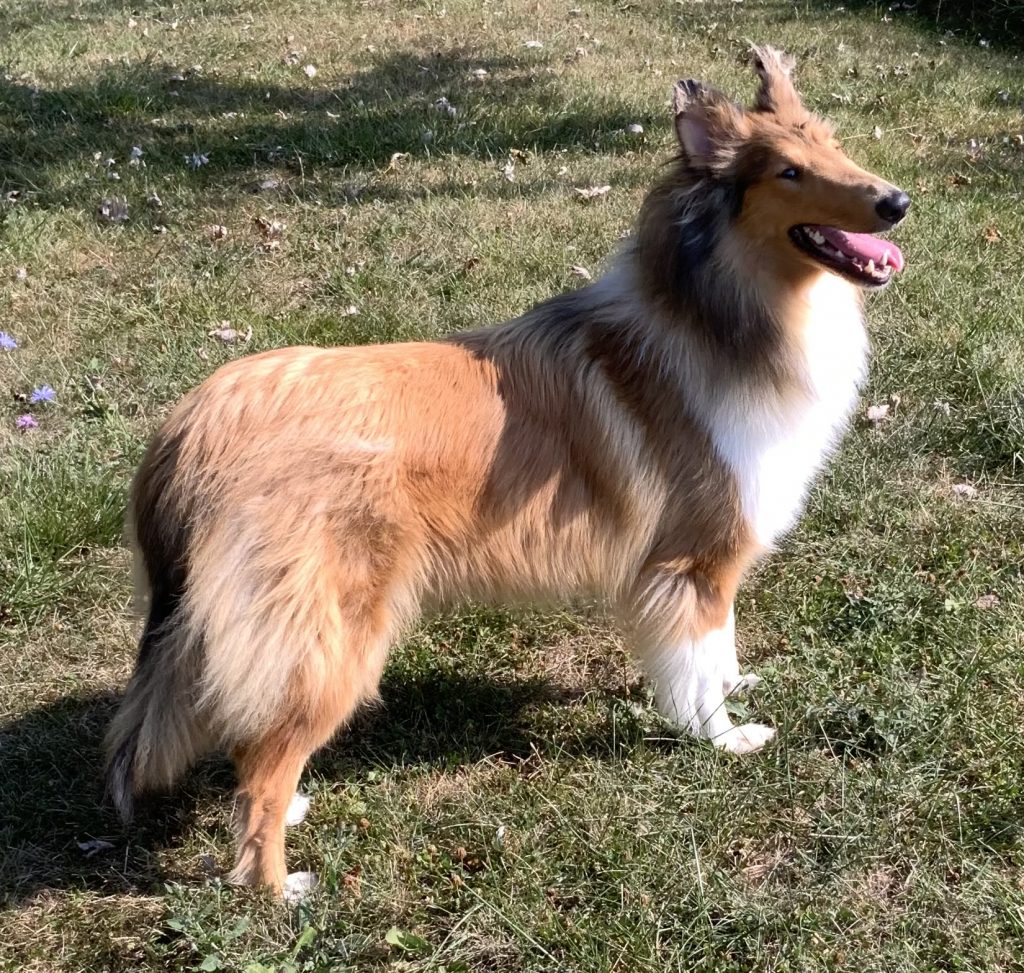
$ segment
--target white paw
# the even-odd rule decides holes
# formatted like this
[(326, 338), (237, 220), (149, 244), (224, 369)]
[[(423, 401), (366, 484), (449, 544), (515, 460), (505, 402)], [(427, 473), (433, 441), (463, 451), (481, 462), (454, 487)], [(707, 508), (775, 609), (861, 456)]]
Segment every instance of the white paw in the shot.
[(294, 905), (301, 903), (317, 886), (319, 882), (317, 874), (313, 872), (294, 872), (287, 875), (282, 890), (282, 897), (287, 904)]
[(727, 677), (723, 682), (723, 689), (726, 696), (752, 689), (761, 684), (762, 678), (752, 673), (748, 673), (741, 676)]
[(738, 725), (715, 737), (712, 741), (716, 746), (735, 754), (746, 754), (758, 751), (775, 737), (775, 729), (761, 724), (753, 723)]
[(311, 802), (309, 797), (296, 792), (291, 799), (285, 815), (285, 822), (286, 826), (295, 826), (301, 824), (308, 812)]

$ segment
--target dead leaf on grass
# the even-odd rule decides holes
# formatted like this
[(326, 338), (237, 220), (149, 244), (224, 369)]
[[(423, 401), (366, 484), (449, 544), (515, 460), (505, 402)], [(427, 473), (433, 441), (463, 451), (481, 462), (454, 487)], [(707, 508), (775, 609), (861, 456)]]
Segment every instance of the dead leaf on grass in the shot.
[(357, 864), (343, 876), (343, 887), (348, 891), (356, 898), (361, 898), (361, 873), (362, 869), (361, 865)]
[(275, 177), (267, 177), (250, 183), (248, 187), (249, 191), (255, 194), (263, 192), (270, 192), (282, 188), (282, 181)]
[(253, 331), (251, 326), (243, 333), (234, 328), (229, 326), (229, 322), (223, 321), (220, 327), (213, 329), (208, 332), (209, 336), (218, 340), (225, 344), (246, 343), (250, 341), (252, 337)]
[(125, 222), (129, 219), (128, 205), (126, 200), (120, 197), (111, 197), (102, 200), (98, 208), (98, 217), (103, 221), (116, 224), (121, 224)]
[(92, 839), (82, 842), (77, 842), (77, 845), (86, 858), (91, 858), (99, 853), (115, 848), (114, 844), (108, 841), (100, 839)]
[(275, 220), (268, 220), (262, 217), (254, 217), (254, 225), (262, 238), (261, 247), (265, 250), (276, 250), (280, 248), (282, 238), (287, 225), (283, 222)]
[(386, 173), (397, 171), (401, 161), (409, 157), (409, 153), (396, 151), (392, 154), (388, 165), (384, 171)]
[(455, 118), (459, 111), (454, 107), (447, 98), (442, 96), (435, 101), (433, 105), (435, 109), (451, 118)]
[(572, 265), (570, 268), (570, 275), (589, 281), (592, 280), (592, 274), (587, 268), (581, 265)]
[(587, 201), (607, 195), (611, 189), (611, 185), (605, 185), (601, 186), (595, 186), (584, 188), (575, 188), (575, 193), (582, 199)]

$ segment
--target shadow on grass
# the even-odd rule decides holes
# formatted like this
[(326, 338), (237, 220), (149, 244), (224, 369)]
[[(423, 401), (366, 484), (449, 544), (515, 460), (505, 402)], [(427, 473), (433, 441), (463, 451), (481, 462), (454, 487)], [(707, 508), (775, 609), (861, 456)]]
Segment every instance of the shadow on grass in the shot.
[[(172, 794), (140, 800), (133, 825), (124, 830), (102, 796), (102, 737), (120, 699), (112, 693), (59, 699), (20, 716), (0, 728), (0, 906), (11, 906), (48, 889), (87, 889), (108, 894), (139, 893), (160, 894), (165, 881), (201, 882), (211, 874), (198, 860), (189, 871), (168, 872), (161, 864), (161, 854), (181, 843), (203, 820), (208, 828), (211, 811), (225, 824), (234, 778), (229, 763), (221, 757), (202, 762)], [(542, 679), (503, 678), (432, 670), (416, 674), (388, 673), (381, 688), (382, 703), (359, 714), (351, 727), (310, 761), (313, 772), (335, 779), (358, 776), (374, 769), (429, 765), (444, 770), (492, 756), (515, 763), (538, 751), (609, 753), (616, 745), (599, 732), (558, 742), (534, 724), (533, 711), (541, 705), (569, 700), (578, 695)], [(110, 842), (94, 852), (89, 841)]]
[[(501, 159), (513, 148), (541, 152), (594, 147), (596, 142), (634, 122), (653, 122), (644, 109), (591, 92), (576, 100), (529, 61), (482, 55), (457, 48), (429, 54), (409, 50), (381, 58), (337, 87), (287, 86), (216, 77), (149, 62), (111, 69), (91, 82), (54, 89), (37, 88), (23, 81), (0, 80), (0, 105), (6, 115), (8, 135), (0, 146), (0, 189), (42, 205), (83, 205), (106, 196), (164, 188), (168, 180), (186, 180), (191, 189), (231, 195), (258, 187), (259, 176), (284, 171), (308, 194), (323, 169), (374, 168), (389, 164), (395, 153)], [(128, 166), (132, 146), (142, 148), (144, 166)], [(209, 160), (191, 174), (185, 161), (195, 155)], [(484, 81), (473, 75), (483, 68)]]
[[(96, 840), (118, 842), (119, 827), (102, 807), (101, 748), (102, 734), (115, 709), (118, 699), (111, 694), (64, 698), (25, 713), (0, 728), (0, 899), (7, 906), (20, 897), (45, 888), (98, 887), (106, 891), (120, 891), (146, 884), (138, 864), (122, 873), (123, 862), (113, 863), (108, 854), (89, 854), (90, 848), (78, 846)], [(172, 841), (171, 830), (164, 828), (160, 838)], [(151, 831), (146, 837), (151, 842), (159, 836)]]
[(1019, 0), (918, 0), (912, 3), (897, 4), (883, 3), (872, 0), (815, 0), (815, 6), (838, 12), (870, 13), (880, 17), (884, 14), (910, 24), (919, 29), (941, 35), (951, 34), (967, 44), (976, 44), (980, 37), (999, 47), (1014, 49), (1024, 48), (1024, 3)]
[(313, 758), (310, 769), (327, 777), (364, 773), (368, 769), (389, 769), (399, 766), (430, 765), (444, 767), (472, 762), (493, 754), (505, 754), (511, 759), (528, 756), (537, 734), (531, 728), (530, 709), (564, 697), (557, 687), (545, 680), (490, 677), (433, 670), (409, 675), (387, 673), (381, 687), (381, 703), (363, 709), (345, 732)]

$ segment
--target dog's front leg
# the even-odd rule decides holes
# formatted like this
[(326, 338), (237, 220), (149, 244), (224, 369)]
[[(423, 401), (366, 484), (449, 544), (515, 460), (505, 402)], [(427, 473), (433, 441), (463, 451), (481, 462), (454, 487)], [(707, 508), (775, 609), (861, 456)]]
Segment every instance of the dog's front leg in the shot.
[(694, 620), (700, 616), (691, 607), (682, 625), (679, 618), (665, 619), (669, 624), (652, 625), (654, 618), (647, 612), (640, 642), (640, 654), (649, 677), (653, 682), (656, 706), (665, 718), (717, 746), (737, 754), (750, 753), (760, 749), (774, 737), (775, 729), (752, 722), (735, 727), (726, 709), (726, 698), (731, 694), (756, 685), (759, 680), (753, 674), (740, 675), (736, 653), (733, 610), (730, 605), (723, 625), (710, 628), (697, 625)]

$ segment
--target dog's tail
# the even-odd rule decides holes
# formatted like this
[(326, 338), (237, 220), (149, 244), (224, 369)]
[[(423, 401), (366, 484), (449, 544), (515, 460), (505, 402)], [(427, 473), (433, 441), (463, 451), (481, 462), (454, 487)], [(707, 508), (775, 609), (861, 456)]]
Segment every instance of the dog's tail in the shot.
[(132, 819), (135, 796), (146, 791), (169, 789), (205, 750), (205, 734), (195, 720), (172, 663), (167, 663), (170, 653), (160, 651), (159, 644), (151, 641), (151, 632), (143, 636), (142, 652), (149, 655), (147, 663), (140, 664), (130, 683), (124, 700), (108, 732), (106, 743), (108, 757), (107, 774), (107, 791), (120, 817), (127, 823)]
[(106, 736), (107, 768), (106, 781), (108, 794), (121, 819), (126, 823), (132, 819), (134, 797), (146, 791), (170, 789), (177, 780), (207, 749), (207, 734), (195, 708), (190, 675), (192, 654), (184, 636), (175, 631), (176, 599), (173, 593), (154, 590), (145, 627), (140, 640), (138, 661), (121, 705)]
[(158, 441), (145, 460), (133, 486), (127, 529), (134, 551), (135, 607), (146, 615), (135, 669), (120, 707), (108, 730), (105, 743), (107, 757), (106, 790), (121, 819), (127, 823), (132, 818), (134, 797), (146, 791), (170, 789), (180, 776), (209, 749), (209, 734), (197, 709), (195, 686), (199, 647), (184, 606), (186, 579), (185, 558), (186, 532), (179, 528), (181, 521), (159, 505), (168, 492), (167, 465), (161, 461), (169, 454)]

